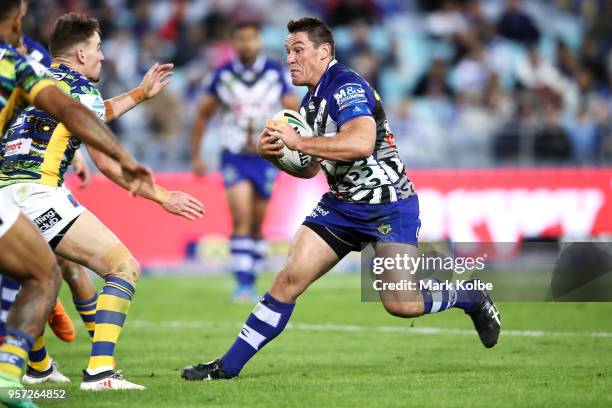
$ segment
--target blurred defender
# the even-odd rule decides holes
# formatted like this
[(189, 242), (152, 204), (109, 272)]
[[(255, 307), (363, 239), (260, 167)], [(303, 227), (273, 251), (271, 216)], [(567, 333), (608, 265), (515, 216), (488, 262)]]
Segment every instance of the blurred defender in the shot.
[[(114, 349), (134, 293), (134, 286), (140, 275), (140, 267), (129, 251), (108, 228), (78, 203), (63, 185), (63, 175), (80, 143), (64, 125), (43, 111), (29, 107), (12, 124), (4, 138), (4, 159), (0, 168), (0, 188), (11, 195), (22, 211), (33, 220), (56, 253), (93, 270), (105, 279), (101, 295), (91, 306), (95, 309), (95, 325), (91, 356), (81, 384), (82, 390), (117, 389), (143, 389), (143, 387), (124, 380), (119, 373), (114, 371), (113, 360)], [(72, 13), (58, 19), (50, 40), (53, 63), (50, 73), (58, 82), (60, 88), (98, 115), (102, 119), (111, 119), (125, 112), (145, 98), (142, 90), (119, 96), (105, 104), (98, 91), (89, 81), (98, 81), (103, 57), (100, 51), (100, 38), (97, 21), (84, 15)], [(191, 219), (202, 215), (201, 203), (183, 192), (168, 192), (151, 182), (133, 187), (132, 193), (157, 201), (169, 211)], [(106, 175), (123, 187), (128, 188), (129, 184), (117, 161), (104, 150), (88, 145), (90, 153)], [(30, 361), (49, 361), (41, 336), (30, 355)], [(25, 378), (31, 379), (48, 374), (29, 369)], [(163, 71), (157, 65), (155, 75), (161, 75), (161, 84), (166, 78)]]
[[(287, 24), (289, 33), (285, 42), (288, 63), (293, 84), (307, 86), (308, 92), (301, 103), (301, 112), (317, 137), (302, 138), (288, 124), (271, 121), (261, 135), (257, 151), (274, 164), (282, 154), (279, 139), (289, 148), (320, 158), (296, 176), (306, 178), (312, 177), (323, 167), (330, 189), (300, 227), (293, 240), (286, 266), (277, 274), (270, 290), (255, 307), (232, 346), (221, 359), (184, 368), (181, 376), (188, 380), (228, 379), (237, 376), (250, 358), (262, 347), (281, 333), (290, 318), (297, 298), (318, 278), (327, 272), (350, 251), (360, 251), (364, 242), (372, 242), (377, 257), (392, 258), (396, 255), (417, 257), (418, 231), (420, 227), (418, 200), (412, 184), (406, 175), (379, 97), (363, 78), (334, 60), (334, 39), (328, 27), (318, 19), (304, 18)], [(415, 317), (456, 307), (463, 309), (472, 319), (483, 344), (488, 348), (496, 344), (500, 328), (499, 315), (487, 292), (442, 287), (403, 292), (386, 290), (379, 292), (384, 307), (390, 314), (401, 317)], [(403, 279), (417, 280), (417, 276), (388, 268), (380, 277), (386, 283), (395, 283)]]
[(219, 68), (205, 87), (205, 94), (199, 102), (192, 129), (192, 170), (198, 175), (205, 174), (205, 164), (200, 156), (203, 133), (209, 121), (217, 110), (222, 109), (222, 127), (218, 130), (223, 150), (221, 160), (221, 166), (227, 198), (233, 221), (232, 235), (230, 242), (233, 270), (236, 280), (236, 287), (233, 297), (239, 301), (258, 301), (255, 285), (256, 276), (262, 270), (266, 249), (261, 228), (278, 170), (256, 155), (256, 143), (262, 124), (282, 107), (296, 110), (299, 103), (292, 93), (281, 66), (261, 53), (262, 44), (258, 24), (251, 22), (244, 22), (234, 27), (233, 38), (238, 57)]
[[(0, 400), (8, 406), (33, 406), (33, 404), (8, 399), (7, 387), (21, 387), (20, 380), (22, 370), (34, 339), (42, 333), (43, 325), (54, 303), (60, 279), (59, 269), (48, 246), (32, 224), (19, 211), (3, 190), (0, 194), (0, 267), (3, 274), (15, 278), (23, 286), (8, 316), (6, 342), (0, 346)], [(96, 146), (118, 161), (133, 190), (143, 184), (153, 183), (150, 171), (136, 162), (118, 143), (109, 130), (104, 126), (85, 108), (60, 91), (46, 74), (46, 69), (41, 65), (20, 55), (11, 45), (17, 45), (21, 36), (21, 0), (0, 0), (0, 132), (4, 133), (7, 124), (29, 104), (34, 104), (64, 121), (69, 129), (78, 134), (81, 139)]]
[[(58, 298), (49, 316), (48, 323), (57, 337), (64, 341), (68, 342), (73, 341), (76, 337), (76, 331), (72, 322), (69, 316), (66, 312), (59, 298)], [(5, 326), (10, 306), (14, 301), (20, 287), (19, 283), (13, 279), (6, 277), (0, 277), (1, 284), (0, 289), (1, 308), (0, 313), (0, 344), (6, 335), (6, 328)], [(51, 59), (50, 55), (44, 46), (38, 42), (27, 36), (23, 35), (20, 42), (15, 48), (20, 53), (49, 68), (51, 64)], [(82, 186), (88, 185), (90, 178), (90, 171), (82, 155), (77, 150), (73, 159), (72, 163), (74, 171), (83, 181)], [(62, 259), (58, 259), (63, 274), (70, 273), (77, 265), (69, 261)], [(22, 0), (21, 5), (22, 18), (27, 14), (29, 2), (26, 0)]]

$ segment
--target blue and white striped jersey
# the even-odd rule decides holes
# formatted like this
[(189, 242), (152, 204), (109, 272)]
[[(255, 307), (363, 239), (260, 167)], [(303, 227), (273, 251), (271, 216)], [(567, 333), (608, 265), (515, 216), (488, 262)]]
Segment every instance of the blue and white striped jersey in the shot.
[(231, 61), (220, 67), (205, 85), (206, 92), (215, 96), (222, 103), (222, 125), (220, 130), (221, 144), (223, 148), (235, 153), (241, 152), (248, 143), (255, 144), (260, 133), (265, 126), (265, 121), (270, 118), (281, 109), (281, 96), (291, 92), (290, 83), (287, 73), (280, 64), (260, 54), (251, 68), (247, 68), (237, 59)]
[(401, 160), (379, 96), (362, 77), (333, 59), (313, 92), (308, 91), (302, 102), (300, 112), (306, 119), (315, 136), (332, 137), (339, 132), (343, 124), (357, 117), (366, 116), (372, 117), (376, 124), (376, 139), (373, 154), (367, 158), (344, 162), (324, 160), (321, 164), (327, 178), (331, 195), (344, 201), (362, 203), (377, 204), (393, 202), (403, 199), (415, 194), (413, 186), (405, 172), (405, 166)]

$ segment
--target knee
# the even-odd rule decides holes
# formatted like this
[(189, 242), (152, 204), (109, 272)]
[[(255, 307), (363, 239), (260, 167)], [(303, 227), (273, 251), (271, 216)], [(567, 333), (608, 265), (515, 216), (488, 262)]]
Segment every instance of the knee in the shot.
[(424, 311), (424, 307), (422, 302), (415, 302), (393, 301), (383, 303), (386, 311), (390, 314), (394, 316), (405, 318), (409, 318), (421, 316)]
[(26, 281), (29, 281), (33, 283), (46, 295), (54, 297), (57, 295), (61, 282), (61, 270), (54, 257), (45, 257), (45, 259), (33, 264), (27, 275)]
[(276, 276), (271, 286), (270, 293), (274, 298), (283, 303), (294, 303), (297, 298), (302, 292), (299, 284), (293, 275), (285, 269), (282, 269)]
[(75, 282), (79, 280), (80, 276), (84, 271), (82, 267), (69, 261), (59, 258), (59, 264), (63, 278), (67, 283), (71, 283)]
[(110, 275), (124, 280), (134, 286), (140, 278), (141, 274), (141, 267), (138, 261), (132, 256), (122, 262), (116, 267), (114, 271), (111, 271)]

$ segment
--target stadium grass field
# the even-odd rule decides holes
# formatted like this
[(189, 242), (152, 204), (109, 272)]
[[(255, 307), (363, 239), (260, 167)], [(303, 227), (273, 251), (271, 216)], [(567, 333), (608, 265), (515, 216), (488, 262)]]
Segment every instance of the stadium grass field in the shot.
[[(78, 337), (74, 343), (63, 343), (47, 334), (50, 353), (61, 363), (61, 371), (72, 379), (67, 400), (54, 403), (39, 401), (40, 406), (104, 407), (301, 406), (518, 406), (612, 406), (612, 303), (555, 304), (531, 303), (503, 303), (498, 305), (503, 319), (503, 329), (499, 344), (489, 351), (481, 345), (468, 319), (459, 309), (410, 321), (388, 316), (379, 303), (360, 303), (358, 275), (329, 275), (319, 280), (299, 302), (288, 329), (259, 353), (236, 380), (224, 382), (186, 382), (180, 378), (180, 368), (192, 363), (206, 361), (220, 356), (234, 339), (251, 306), (233, 304), (227, 300), (232, 284), (230, 277), (146, 278), (141, 281), (116, 353), (119, 367), (129, 379), (149, 387), (146, 391), (87, 393), (78, 390), (81, 372), (86, 365), (90, 342), (72, 306), (66, 286), (62, 287), (62, 297), (78, 328)], [(265, 290), (271, 279), (269, 274), (260, 279), (260, 288)], [(38, 387), (60, 388), (46, 385)]]

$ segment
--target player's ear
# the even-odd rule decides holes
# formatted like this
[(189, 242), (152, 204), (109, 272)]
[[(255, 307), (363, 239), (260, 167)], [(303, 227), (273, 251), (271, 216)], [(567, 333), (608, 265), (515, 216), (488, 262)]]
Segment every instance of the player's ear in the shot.
[(319, 46), (319, 51), (320, 59), (323, 60), (327, 58), (331, 55), (331, 44), (327, 43), (324, 43)]
[(16, 11), (11, 19), (11, 26), (12, 32), (16, 34), (21, 35), (22, 21), (22, 17), (20, 9), (16, 9)]
[(76, 47), (74, 52), (76, 58), (79, 63), (84, 64), (86, 61), (86, 57), (84, 49), (80, 47)]

